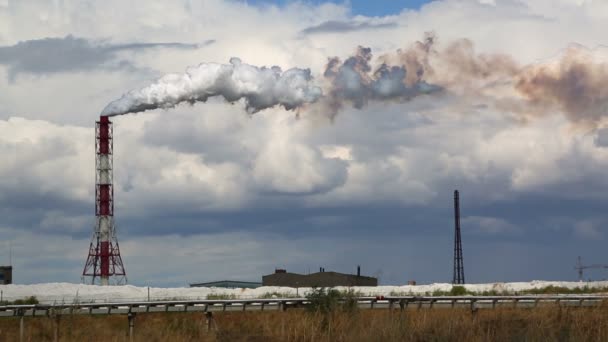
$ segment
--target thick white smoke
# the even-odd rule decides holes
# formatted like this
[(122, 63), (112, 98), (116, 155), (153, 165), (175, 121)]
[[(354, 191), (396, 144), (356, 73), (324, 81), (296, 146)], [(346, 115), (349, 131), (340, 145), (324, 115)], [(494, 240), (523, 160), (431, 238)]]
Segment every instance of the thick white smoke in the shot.
[[(477, 54), (471, 41), (464, 39), (453, 41), (444, 50), (436, 50), (434, 33), (427, 33), (423, 39), (406, 48), (380, 56), (375, 62), (370, 48), (361, 47), (343, 61), (337, 57), (329, 58), (323, 74), (323, 89), (315, 85), (309, 69), (292, 68), (284, 72), (278, 67), (257, 67), (243, 63), (237, 58), (232, 58), (229, 64), (204, 63), (187, 69), (186, 73), (166, 75), (147, 87), (129, 92), (107, 106), (101, 114), (111, 116), (161, 108), (171, 108), (182, 102), (196, 103), (218, 95), (231, 102), (243, 99), (249, 113), (280, 105), (289, 111), (307, 104), (318, 103), (307, 108), (312, 112), (317, 111), (333, 119), (346, 104), (361, 108), (371, 101), (389, 101), (404, 102), (422, 96), (454, 93), (465, 100), (483, 97), (488, 104), (524, 119), (544, 115), (555, 110), (561, 111), (575, 126), (597, 128), (605, 120), (608, 103), (608, 62), (595, 58), (596, 52), (576, 46), (569, 49), (551, 64), (541, 63), (530, 66), (521, 66), (510, 56), (502, 54)], [(520, 96), (512, 96), (513, 90)]]
[(311, 73), (309, 69), (292, 68), (284, 72), (278, 67), (258, 67), (243, 63), (237, 58), (232, 58), (229, 64), (203, 63), (195, 67), (189, 67), (184, 74), (168, 74), (146, 87), (128, 92), (119, 99), (112, 102), (102, 111), (102, 115), (112, 116), (161, 108), (171, 108), (183, 102), (193, 103), (206, 101), (209, 97), (220, 96), (231, 103), (245, 98), (246, 110), (251, 113), (275, 106), (282, 106), (289, 111), (305, 104), (317, 101), (322, 95), (321, 88), (313, 85)]

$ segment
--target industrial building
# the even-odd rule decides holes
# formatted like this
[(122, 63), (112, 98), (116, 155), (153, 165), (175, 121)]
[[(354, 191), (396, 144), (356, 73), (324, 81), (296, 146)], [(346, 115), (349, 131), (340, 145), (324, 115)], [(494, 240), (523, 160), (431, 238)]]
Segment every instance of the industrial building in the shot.
[(360, 275), (360, 268), (358, 268), (357, 274), (347, 274), (335, 272), (325, 272), (323, 268), (319, 272), (305, 275), (304, 274), (290, 273), (283, 269), (276, 269), (274, 274), (262, 276), (262, 286), (304, 287), (324, 287), (347, 286), (377, 286), (378, 282), (377, 278)]
[(257, 282), (241, 281), (221, 280), (223, 281), (217, 281), (200, 283), (196, 283), (190, 284), (190, 287), (208, 287), (229, 288), (249, 288), (251, 289), (261, 287), (262, 283)]
[(0, 284), (3, 285), (12, 284), (12, 266), (0, 266)]

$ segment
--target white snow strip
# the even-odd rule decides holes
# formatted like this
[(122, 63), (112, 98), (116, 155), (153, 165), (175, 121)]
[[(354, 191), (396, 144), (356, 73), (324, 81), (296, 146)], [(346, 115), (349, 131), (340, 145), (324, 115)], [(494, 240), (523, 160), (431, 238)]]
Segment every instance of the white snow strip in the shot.
[[(14, 300), (34, 296), (42, 303), (108, 302), (148, 301), (148, 287), (140, 287), (128, 285), (122, 286), (101, 286), (67, 283), (42, 283), (44, 284), (20, 285), (0, 285), (3, 300)], [(184, 300), (207, 299), (209, 295), (229, 296), (240, 299), (267, 297), (271, 295), (278, 297), (291, 296), (304, 296), (312, 289), (308, 288), (272, 287), (262, 287), (254, 289), (234, 289), (201, 287), (173, 288), (163, 288), (149, 287), (150, 300)], [(588, 282), (534, 281), (530, 282), (497, 283), (479, 284), (465, 284), (467, 290), (479, 293), (486, 291), (495, 291), (499, 293), (512, 293), (525, 290), (544, 288), (548, 286), (564, 287), (571, 289), (579, 287), (600, 288), (608, 288), (608, 281)], [(425, 285), (384, 286), (372, 287), (336, 287), (340, 290), (352, 289), (365, 296), (394, 295), (430, 295), (435, 291), (450, 291), (453, 284), (443, 283)]]

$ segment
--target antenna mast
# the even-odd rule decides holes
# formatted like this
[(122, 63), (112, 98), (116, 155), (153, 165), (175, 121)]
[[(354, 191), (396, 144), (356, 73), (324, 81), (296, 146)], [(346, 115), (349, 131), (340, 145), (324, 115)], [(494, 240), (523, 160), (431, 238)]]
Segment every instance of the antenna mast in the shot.
[(453, 284), (465, 284), (463, 258), (461, 237), (460, 220), (459, 194), (458, 190), (454, 190), (454, 204), (455, 226), (454, 258), (454, 263)]

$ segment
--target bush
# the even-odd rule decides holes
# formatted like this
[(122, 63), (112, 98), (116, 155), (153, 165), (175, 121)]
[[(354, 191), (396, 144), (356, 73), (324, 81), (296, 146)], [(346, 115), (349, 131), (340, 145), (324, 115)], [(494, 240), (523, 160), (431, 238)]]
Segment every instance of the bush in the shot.
[(22, 299), (18, 299), (14, 301), (6, 301), (0, 302), (0, 305), (28, 305), (39, 304), (39, 303), (38, 299), (34, 296), (30, 296)]
[(328, 313), (333, 312), (339, 305), (341, 295), (339, 291), (334, 289), (318, 288), (313, 288), (307, 296), (307, 299), (310, 303), (308, 309), (313, 312)]
[(234, 294), (215, 294), (211, 293), (213, 294), (208, 294), (206, 297), (207, 300), (228, 300), (237, 299), (237, 296)]
[(389, 293), (389, 296), (413, 296), (415, 295), (411, 290), (407, 292), (401, 291), (396, 291), (394, 290)]
[(261, 298), (266, 299), (283, 298), (294, 298), (297, 296), (295, 295), (290, 293), (284, 292), (267, 292), (258, 297)]
[(451, 289), (449, 294), (452, 296), (463, 296), (468, 294), (468, 292), (464, 286), (452, 286), (452, 289)]
[(347, 312), (354, 312), (358, 310), (358, 302), (357, 297), (358, 297), (362, 296), (360, 292), (356, 292), (352, 289), (341, 293), (343, 298), (342, 307), (342, 311)]
[(313, 288), (308, 294), (306, 298), (310, 303), (307, 309), (312, 312), (326, 314), (334, 312), (339, 310), (345, 312), (352, 312), (358, 309), (357, 300), (358, 293), (352, 290), (342, 292), (335, 289), (317, 288)]
[(523, 294), (586, 294), (606, 292), (607, 288), (600, 288), (602, 287), (594, 288), (586, 286), (571, 288), (550, 285), (542, 288), (532, 289), (522, 291)]
[(429, 294), (427, 291), (425, 294), (425, 296), (446, 296), (450, 295), (450, 292), (440, 290), (436, 289), (438, 290), (435, 290)]

